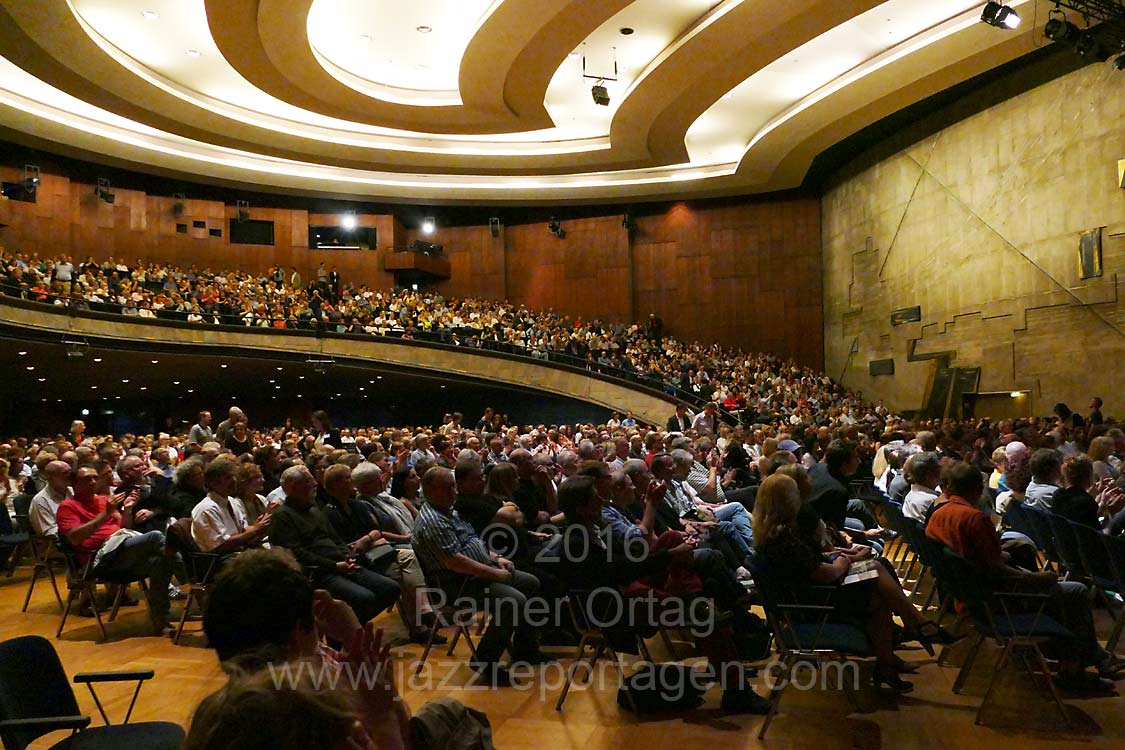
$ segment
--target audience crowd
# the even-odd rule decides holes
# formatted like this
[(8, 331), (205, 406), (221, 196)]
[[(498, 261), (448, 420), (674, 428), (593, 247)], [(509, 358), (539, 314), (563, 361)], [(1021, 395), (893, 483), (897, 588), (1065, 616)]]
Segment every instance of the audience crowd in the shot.
[[(11, 437), (0, 445), (0, 489), (9, 512), (107, 578), (148, 577), (153, 628), (165, 633), (190, 553), (215, 554), (218, 568), (204, 623), (209, 640), (233, 675), (231, 684), (200, 707), (187, 746), (212, 747), (254, 734), (268, 711), (307, 710), (326, 734), (360, 746), (392, 746), (422, 729), (400, 705), (373, 697), (356, 709), (313, 695), (262, 698), (261, 664), (276, 659), (386, 665), (385, 635), (370, 622), (397, 604), (411, 641), (440, 644), (449, 603), (460, 602), (491, 615), (470, 664), (481, 682), (498, 688), (512, 683), (512, 667), (532, 667), (554, 659), (543, 647), (571, 643), (575, 634), (567, 617), (534, 623), (528, 601), (545, 601), (556, 613), (566, 597), (609, 585), (627, 599), (658, 602), (656, 609), (614, 623), (609, 630), (622, 642), (653, 634), (660, 614), (678, 610), (721, 690), (723, 710), (764, 713), (768, 704), (751, 689), (746, 663), (769, 653), (768, 627), (752, 613), (753, 572), (765, 566), (793, 592), (815, 584), (840, 584), (839, 607), (867, 630), (877, 662), (876, 683), (895, 693), (909, 692), (911, 666), (896, 654), (904, 642), (951, 643), (956, 637), (920, 614), (881, 553), (893, 536), (878, 508), (888, 501), (999, 586), (1030, 587), (1045, 594), (1075, 639), (1058, 657), (1058, 676), (1071, 690), (1101, 689), (1125, 670), (1125, 661), (1100, 643), (1093, 627), (1091, 588), (1040, 568), (1034, 540), (996, 522), (1014, 504), (1047, 510), (1110, 535), (1125, 534), (1124, 433), (1093, 398), (1086, 417), (1059, 403), (1052, 418), (958, 421), (903, 418), (882, 404), (867, 404), (821, 375), (773, 359), (669, 339), (656, 319), (644, 326), (609, 325), (478, 300), (449, 301), (428, 293), (343, 288), (329, 271), (308, 285), (276, 268), (260, 277), (173, 268), (4, 256), (4, 283), (33, 299), (72, 305), (111, 304), (123, 313), (150, 316), (167, 309), (201, 322), (387, 333), (442, 332), (469, 346), (489, 340), (566, 353), (650, 374), (711, 401), (695, 415), (681, 406), (660, 426), (616, 414), (599, 424), (520, 424), (493, 408), (468, 421), (452, 412), (438, 425), (335, 427), (327, 412), (315, 411), (307, 425), (258, 426), (237, 406), (216, 426), (207, 411), (177, 433), (93, 435), (77, 420), (66, 434)], [(462, 724), (481, 732), (487, 718), (460, 713)], [(736, 423), (722, 419), (719, 403), (742, 416)]]

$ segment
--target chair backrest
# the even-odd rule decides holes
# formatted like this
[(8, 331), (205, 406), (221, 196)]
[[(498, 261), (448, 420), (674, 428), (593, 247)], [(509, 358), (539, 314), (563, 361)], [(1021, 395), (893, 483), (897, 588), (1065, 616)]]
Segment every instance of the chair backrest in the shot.
[(1075, 538), (1078, 550), (1082, 558), (1085, 571), (1095, 582), (1110, 583), (1117, 587), (1123, 587), (1122, 570), (1114, 561), (1108, 536), (1099, 530), (1083, 524), (1070, 522), (1071, 530)]
[[(53, 645), (42, 636), (23, 636), (0, 643), (0, 720), (77, 716), (81, 714), (73, 692)], [(33, 741), (48, 732), (40, 729), (8, 729), (0, 734), (4, 747), (10, 750), (22, 750)]]
[(1079, 576), (1086, 576), (1085, 569), (1080, 551), (1077, 538), (1068, 519), (1058, 514), (1051, 512), (1043, 512), (1043, 516), (1047, 519), (1059, 558), (1071, 574)]
[(192, 534), (192, 518), (184, 517), (176, 520), (166, 528), (166, 542), (169, 547), (183, 554), (202, 552), (196, 543)]
[(1049, 520), (1043, 511), (1024, 505), (1022, 510), (1035, 533), (1031, 538), (1035, 541), (1039, 548), (1050, 561), (1057, 563), (1062, 562), (1062, 558), (1056, 545), (1053, 531)]
[(1003, 517), (1003, 522), (1005, 526), (1012, 530), (1023, 534), (1031, 539), (1040, 549), (1043, 545), (1038, 538), (1038, 530), (1028, 516), (1028, 511), (1021, 501), (1013, 501), (1008, 504)]
[(992, 589), (986, 577), (978, 567), (948, 547), (932, 539), (934, 551), (940, 551), (940, 555), (936, 555), (934, 568), (939, 582), (942, 588), (967, 607), (974, 620), (985, 622), (988, 618), (988, 605), (991, 598)]
[(905, 516), (902, 509), (903, 507), (901, 503), (891, 500), (884, 503), (884, 510), (889, 528), (894, 531), (902, 535), (910, 532), (904, 532), (908, 520)]
[[(21, 493), (13, 498), (13, 509), (14, 515), (18, 518), (28, 516), (33, 498), (33, 494)], [(22, 531), (30, 532), (30, 527), (21, 528)]]

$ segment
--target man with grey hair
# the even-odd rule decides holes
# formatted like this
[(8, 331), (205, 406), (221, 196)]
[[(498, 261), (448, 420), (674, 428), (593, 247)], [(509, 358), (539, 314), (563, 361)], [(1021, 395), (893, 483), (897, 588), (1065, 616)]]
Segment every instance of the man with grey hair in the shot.
[(219, 446), (225, 445), (228, 439), (231, 435), (236, 422), (247, 423), (247, 418), (243, 411), (237, 406), (232, 406), (229, 410), (228, 415), (228, 419), (220, 423), (215, 431), (214, 440)]
[(29, 523), (37, 535), (52, 537), (57, 536), (57, 527), (56, 514), (59, 506), (71, 493), (69, 483), (72, 469), (69, 464), (60, 460), (53, 460), (46, 464), (41, 473), (47, 484), (32, 499), (29, 511)]
[(748, 555), (753, 549), (753, 534), (749, 515), (742, 503), (729, 503), (721, 504), (709, 503), (702, 499), (687, 480), (696, 458), (691, 451), (678, 447), (670, 453), (675, 464), (675, 470), (669, 491), (677, 494), (676, 507), (693, 511), (708, 520), (712, 518), (720, 523), (729, 523), (733, 529), (733, 534), (729, 535), (736, 548), (744, 555)]
[(576, 474), (579, 467), (579, 459), (577, 454), (569, 450), (561, 450), (556, 459), (556, 463), (561, 477), (560, 481)]
[(912, 455), (908, 458), (904, 467), (904, 473), (911, 485), (910, 491), (905, 497), (902, 510), (905, 516), (923, 523), (927, 521), (932, 506), (941, 493), (939, 487), (942, 466), (939, 455), (930, 451)]
[(364, 567), (365, 559), (362, 555), (357, 556), (339, 537), (320, 508), (316, 506), (317, 481), (305, 465), (295, 465), (284, 471), (280, 480), (286, 496), (285, 503), (273, 514), (270, 524), (270, 544), (289, 549), (316, 586), (327, 590), (334, 596), (348, 603), (361, 623), (367, 622), (394, 604), (400, 597), (400, 586), (392, 580)]
[(600, 458), (597, 450), (597, 446), (592, 440), (584, 439), (578, 443), (578, 457), (580, 461), (593, 460), (597, 460)]

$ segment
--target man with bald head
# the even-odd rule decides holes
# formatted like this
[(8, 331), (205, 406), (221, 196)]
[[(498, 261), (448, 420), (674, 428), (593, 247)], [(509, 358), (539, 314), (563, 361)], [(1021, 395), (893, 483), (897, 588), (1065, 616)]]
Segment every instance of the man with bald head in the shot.
[(247, 418), (243, 411), (237, 406), (233, 406), (229, 409), (228, 418), (219, 424), (214, 434), (214, 442), (221, 446), (225, 445), (227, 440), (232, 434), (235, 423), (240, 422), (247, 423)]
[(59, 506), (70, 494), (71, 465), (62, 460), (53, 460), (46, 464), (41, 473), (46, 482), (45, 487), (33, 497), (29, 511), (29, 521), (36, 534), (43, 536), (58, 536), (56, 514)]

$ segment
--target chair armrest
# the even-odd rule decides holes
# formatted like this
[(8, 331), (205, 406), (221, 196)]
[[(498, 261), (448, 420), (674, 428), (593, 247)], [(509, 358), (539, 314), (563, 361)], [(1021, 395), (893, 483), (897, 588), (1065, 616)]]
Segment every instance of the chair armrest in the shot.
[(793, 604), (776, 604), (777, 609), (789, 610), (808, 611), (831, 612), (836, 611), (836, 607), (827, 605)]
[(59, 716), (57, 717), (41, 717), (4, 720), (0, 721), (0, 731), (11, 730), (41, 730), (45, 733), (50, 731), (83, 729), (90, 724), (91, 718), (87, 716)]
[(136, 670), (131, 671), (91, 672), (75, 674), (72, 680), (76, 683), (91, 683), (125, 681), (135, 680), (142, 681), (148, 680), (154, 677), (154, 670)]
[(1052, 599), (1051, 595), (1041, 593), (1025, 592), (993, 592), (992, 596), (996, 598), (1013, 599), (1021, 599), (1048, 600)]

